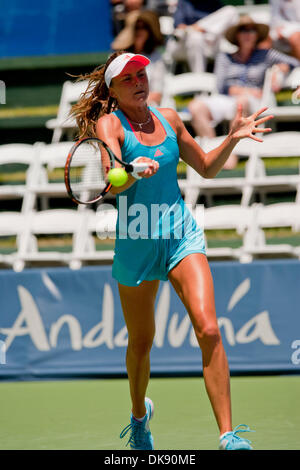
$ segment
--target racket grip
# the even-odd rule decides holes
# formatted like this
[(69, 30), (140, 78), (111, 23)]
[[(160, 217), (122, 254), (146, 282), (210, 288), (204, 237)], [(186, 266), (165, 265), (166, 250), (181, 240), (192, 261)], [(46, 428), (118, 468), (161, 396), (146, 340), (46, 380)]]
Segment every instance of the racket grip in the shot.
[(134, 163), (132, 164), (133, 170), (134, 171), (136, 171), (141, 172), (146, 170), (149, 166), (147, 163), (143, 162), (136, 162), (138, 163)]
[(137, 174), (144, 171), (148, 168), (149, 165), (147, 163), (143, 162), (137, 162), (133, 161), (130, 165), (132, 168), (132, 170), (130, 171), (132, 175), (135, 179), (142, 179), (140, 178), (142, 177)]

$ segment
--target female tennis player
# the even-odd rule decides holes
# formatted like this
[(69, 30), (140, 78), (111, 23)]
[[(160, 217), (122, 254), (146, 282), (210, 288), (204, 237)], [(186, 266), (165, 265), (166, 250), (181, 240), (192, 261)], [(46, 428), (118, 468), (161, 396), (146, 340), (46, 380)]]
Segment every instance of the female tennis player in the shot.
[[(149, 167), (144, 172), (129, 176), (125, 185), (111, 189), (116, 196), (118, 207), (117, 235), (112, 273), (118, 284), (121, 303), (128, 332), (128, 344), (126, 361), (132, 405), (131, 422), (121, 433), (120, 438), (129, 433), (129, 441), (131, 449), (146, 450), (154, 449), (149, 423), (153, 413), (153, 402), (145, 396), (150, 375), (150, 354), (155, 332), (154, 310), (159, 281), (169, 279), (189, 314), (202, 353), (204, 381), (220, 433), (219, 449), (251, 449), (250, 441), (239, 436), (238, 432), (249, 431), (249, 427), (243, 424), (232, 430), (229, 369), (216, 317), (213, 280), (206, 256), (203, 233), (184, 204), (177, 181), (177, 166), (179, 157), (205, 178), (213, 178), (221, 169), (239, 140), (245, 138), (261, 141), (257, 134), (272, 130), (258, 127), (272, 117), (259, 117), (268, 108), (263, 108), (248, 117), (243, 117), (241, 106), (238, 110), (229, 134), (221, 145), (205, 154), (188, 132), (174, 109), (159, 109), (148, 107), (147, 101), (149, 90), (146, 69), (149, 59), (141, 55), (130, 54), (123, 51), (111, 55), (106, 64), (84, 78), (90, 80), (87, 92), (73, 108), (82, 138), (91, 135), (104, 140), (117, 156), (128, 162), (135, 160), (149, 162)], [(147, 208), (147, 216), (142, 219), (139, 229), (134, 230), (134, 208)], [(126, 198), (128, 213), (121, 212), (121, 196)], [(155, 220), (152, 209), (158, 205), (163, 209)]]

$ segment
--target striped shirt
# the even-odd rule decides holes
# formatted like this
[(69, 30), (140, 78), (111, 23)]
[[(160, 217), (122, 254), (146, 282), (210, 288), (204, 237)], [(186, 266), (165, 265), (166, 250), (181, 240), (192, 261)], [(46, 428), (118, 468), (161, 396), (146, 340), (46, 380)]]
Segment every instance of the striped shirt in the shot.
[(255, 49), (248, 61), (244, 63), (237, 61), (235, 54), (231, 54), (220, 52), (216, 58), (215, 71), (217, 79), (217, 85), (219, 93), (224, 94), (228, 94), (228, 91), (231, 86), (237, 86), (254, 88), (258, 88), (262, 89), (266, 70), (276, 64), (283, 63), (288, 64), (292, 68), (300, 66), (300, 61), (293, 57), (289, 56), (274, 49)]

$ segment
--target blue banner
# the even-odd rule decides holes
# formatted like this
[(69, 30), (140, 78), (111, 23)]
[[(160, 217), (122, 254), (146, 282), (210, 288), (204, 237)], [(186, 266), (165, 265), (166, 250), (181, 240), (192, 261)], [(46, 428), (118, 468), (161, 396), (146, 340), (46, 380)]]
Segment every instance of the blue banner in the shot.
[[(127, 341), (127, 332), (124, 322), (119, 297), (117, 283), (111, 276), (111, 267), (88, 267), (75, 271), (63, 268), (33, 269), (17, 273), (6, 270), (0, 271), (0, 377), (13, 379), (52, 378), (125, 373), (125, 356)], [(248, 264), (229, 262), (210, 263), (214, 280), (217, 316), (230, 366), (231, 372), (245, 372), (300, 371), (300, 317), (299, 310), (300, 276), (300, 261), (258, 261)], [(156, 334), (151, 354), (152, 373), (197, 373), (202, 371), (201, 354), (187, 313), (169, 282), (161, 282), (156, 301)]]
[(96, 52), (109, 52), (112, 39), (111, 7), (109, 0), (53, 0), (49, 1), (29, 0), (16, 0), (12, 1), (2, 0), (1, 5), (0, 26), (0, 57), (12, 57), (69, 54)]

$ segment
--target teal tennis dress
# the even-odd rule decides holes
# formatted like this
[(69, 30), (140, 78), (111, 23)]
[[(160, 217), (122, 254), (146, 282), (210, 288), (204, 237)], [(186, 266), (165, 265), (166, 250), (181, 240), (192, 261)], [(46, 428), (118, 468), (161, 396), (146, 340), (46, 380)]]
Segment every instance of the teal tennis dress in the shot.
[(118, 215), (116, 230), (115, 251), (112, 270), (112, 275), (121, 284), (129, 286), (138, 286), (143, 280), (167, 280), (169, 271), (183, 258), (192, 253), (205, 253), (205, 245), (203, 231), (197, 224), (184, 202), (181, 195), (177, 180), (177, 167), (179, 159), (179, 150), (177, 142), (177, 136), (168, 122), (156, 108), (150, 107), (150, 111), (159, 119), (165, 130), (166, 135), (164, 140), (161, 144), (152, 146), (143, 145), (137, 138), (129, 122), (121, 110), (113, 112), (120, 120), (124, 130), (125, 137), (122, 149), (122, 160), (128, 163), (138, 157), (144, 156), (159, 162), (159, 169), (152, 177), (139, 179), (129, 188), (116, 196)]

